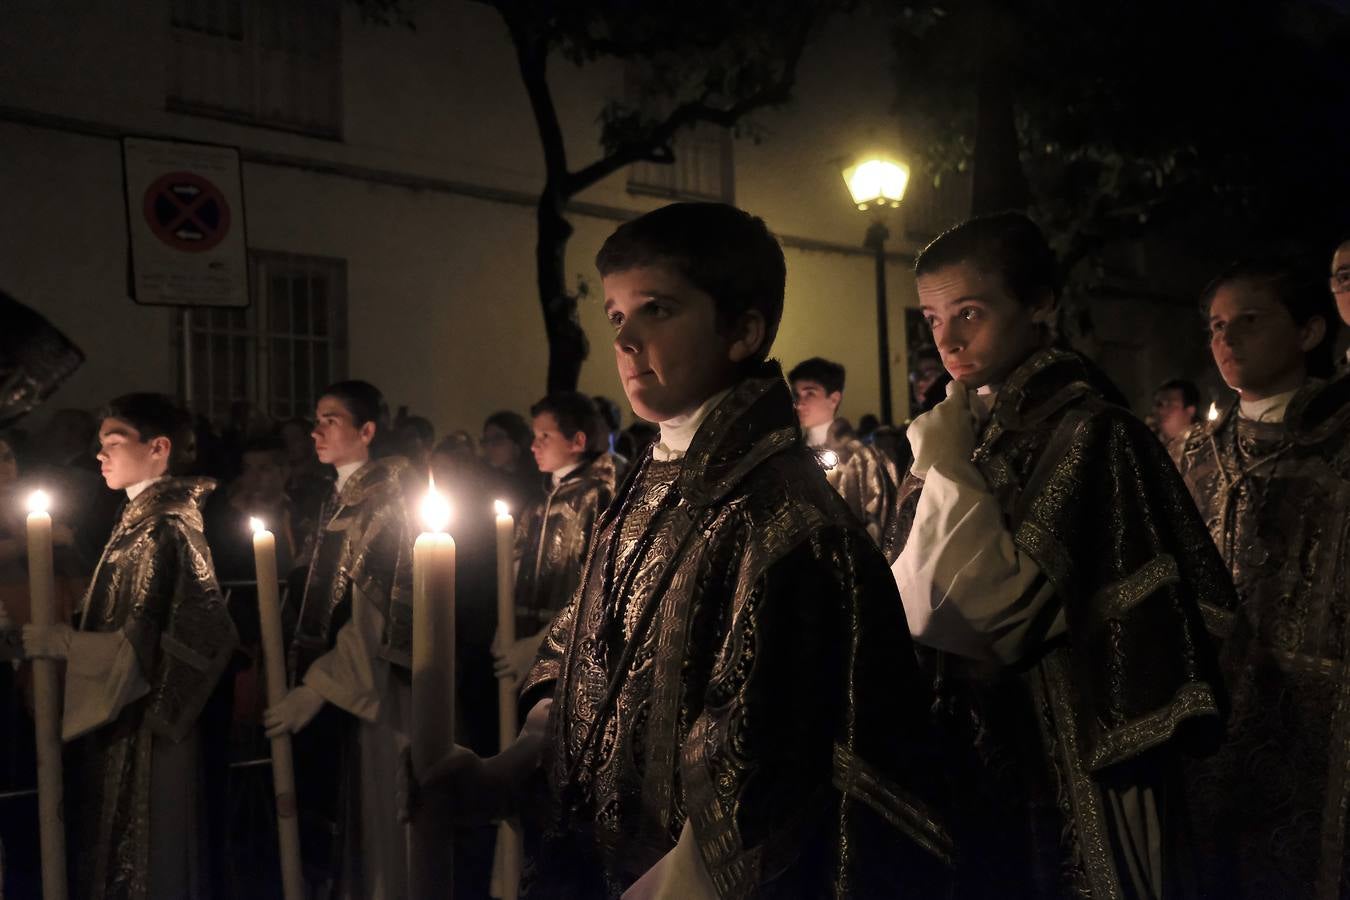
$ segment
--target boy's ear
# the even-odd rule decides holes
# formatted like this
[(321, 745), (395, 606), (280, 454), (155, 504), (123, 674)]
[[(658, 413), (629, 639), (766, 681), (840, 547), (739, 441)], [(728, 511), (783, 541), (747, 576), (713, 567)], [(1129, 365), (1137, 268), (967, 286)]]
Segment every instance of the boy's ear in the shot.
[(172, 449), (171, 440), (165, 436), (159, 436), (151, 439), (148, 443), (152, 456), (159, 457), (168, 458)]
[(1031, 318), (1034, 323), (1048, 327), (1053, 327), (1056, 323), (1057, 306), (1054, 295), (1049, 291), (1044, 291), (1032, 304)]
[(1327, 329), (1325, 319), (1320, 316), (1312, 316), (1301, 328), (1300, 347), (1302, 352), (1306, 353), (1319, 346), (1326, 334)]
[(740, 317), (732, 334), (733, 339), (728, 349), (729, 359), (734, 363), (739, 363), (751, 358), (759, 352), (767, 334), (767, 326), (762, 313), (753, 310), (745, 313)]
[(586, 428), (581, 428), (569, 439), (569, 445), (571, 452), (580, 454), (586, 452), (588, 442)]
[(358, 433), (360, 438), (365, 446), (370, 446), (376, 433), (376, 426), (373, 421), (369, 421), (360, 426)]
[(827, 395), (828, 399), (834, 406), (836, 410), (837, 410), (842, 401), (842, 391), (836, 391)]

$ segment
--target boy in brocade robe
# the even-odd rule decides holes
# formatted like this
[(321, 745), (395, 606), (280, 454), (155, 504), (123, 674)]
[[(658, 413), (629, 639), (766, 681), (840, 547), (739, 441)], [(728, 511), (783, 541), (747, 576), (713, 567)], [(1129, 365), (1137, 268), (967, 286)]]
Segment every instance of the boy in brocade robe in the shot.
[(175, 477), (192, 459), (191, 419), (166, 396), (133, 393), (111, 401), (99, 430), (101, 472), (110, 489), (125, 490), (128, 498), (77, 612), (77, 625), (23, 626), (26, 655), (66, 660), (62, 738), (71, 744), (67, 755), (65, 803), (73, 868), (72, 893), (78, 898), (145, 900), (210, 896), (205, 808), (201, 787), (202, 750), (195, 722), (237, 645), (235, 629), (217, 585), (200, 510), (214, 483), (208, 479)]
[(842, 401), (846, 372), (842, 365), (816, 356), (799, 364), (787, 375), (794, 397), (795, 408), (809, 447), (819, 454), (829, 482), (840, 494), (873, 539), (890, 560), (894, 555), (895, 523), (899, 477), (895, 464), (885, 454), (850, 435), (841, 439), (831, 435), (837, 412)]
[(1056, 261), (1038, 227), (1018, 212), (970, 219), (931, 242), (915, 264), (920, 305), (952, 380), (946, 398), (907, 429), (915, 458), (901, 494), (902, 550), (893, 568), (912, 630), (933, 675), (955, 797), (954, 831), (972, 865), (959, 867), (961, 897), (1159, 897), (1184, 895), (1193, 888), (1194, 863), (1185, 838), (1179, 755), (1212, 750), (1222, 731), (1220, 684), (1199, 604), (1229, 602), (1233, 587), (1166, 451), (1097, 368), (1079, 354), (1053, 347), (1048, 333), (1056, 301)]
[(954, 848), (928, 803), (934, 782), (925, 726), (927, 704), (886, 560), (826, 479), (802, 437), (780, 367), (766, 359), (782, 313), (785, 272), (783, 252), (762, 221), (728, 205), (684, 203), (665, 207), (618, 228), (598, 254), (620, 378), (637, 416), (660, 425), (660, 441), (642, 457), (599, 523), (580, 587), (554, 623), (521, 690), (526, 723), (518, 741), (488, 761), (460, 749), (423, 776), (422, 805), (497, 815), (510, 809), (542, 774), (544, 829), (525, 872), (527, 897), (573, 898), (933, 897), (943, 891)]
[(1204, 608), (1207, 625), (1221, 646), (1220, 660), (1234, 709), (1227, 740), (1217, 755), (1188, 767), (1188, 786), (1197, 839), (1218, 897), (1344, 897), (1350, 890), (1350, 857), (1346, 841), (1346, 810), (1350, 800), (1350, 702), (1345, 690), (1350, 649), (1350, 376), (1330, 379), (1337, 314), (1316, 276), (1277, 262), (1253, 261), (1235, 265), (1214, 280), (1202, 297), (1216, 366), (1239, 400), (1184, 441), (1179, 466), (1234, 580), (1238, 594)]

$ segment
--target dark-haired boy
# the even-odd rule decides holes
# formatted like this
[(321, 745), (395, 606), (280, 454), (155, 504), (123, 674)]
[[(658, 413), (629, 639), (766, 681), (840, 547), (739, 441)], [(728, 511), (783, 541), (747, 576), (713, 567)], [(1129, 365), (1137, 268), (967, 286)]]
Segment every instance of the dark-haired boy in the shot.
[(73, 742), (67, 763), (67, 808), (75, 875), (72, 892), (79, 897), (197, 897), (206, 882), (205, 806), (200, 787), (201, 750), (196, 721), (236, 646), (235, 630), (219, 591), (203, 530), (201, 505), (215, 485), (208, 479), (178, 477), (193, 459), (189, 416), (164, 395), (131, 393), (111, 401), (100, 424), (98, 457), (108, 488), (125, 491), (128, 499), (99, 562), (78, 612), (78, 626), (24, 626), (24, 648), (30, 657), (66, 659), (63, 739)]
[(556, 621), (522, 690), (522, 709), (530, 710), (521, 739), (486, 763), (464, 753), (446, 762), (444, 786), (462, 810), (542, 764), (550, 800), (544, 841), (535, 856), (529, 896), (583, 898), (831, 896), (894, 897), (938, 896), (951, 847), (918, 796), (934, 782), (922, 749), (926, 699), (918, 680), (900, 607), (882, 555), (827, 482), (802, 438), (779, 366), (765, 361), (781, 316), (785, 273), (782, 251), (761, 220), (723, 204), (674, 204), (622, 225), (598, 255), (620, 377), (637, 416), (660, 424), (660, 438), (600, 520), (581, 587)]
[(1172, 462), (1101, 372), (1079, 354), (1052, 347), (1049, 330), (1056, 299), (1055, 259), (1038, 228), (1022, 214), (1006, 213), (972, 219), (938, 237), (915, 264), (920, 303), (952, 381), (945, 400), (914, 420), (908, 431), (915, 459), (902, 493), (902, 517), (913, 522), (894, 570), (915, 639), (933, 650), (932, 669), (958, 793), (957, 834), (971, 864), (960, 868), (961, 897), (1161, 897), (1184, 892), (1193, 866), (1183, 840), (1178, 752), (1212, 747), (1220, 732), (1219, 684), (1198, 602), (1221, 603), (1231, 598), (1231, 584)]
[(846, 372), (843, 365), (815, 356), (798, 364), (788, 375), (798, 419), (804, 431), (808, 446), (817, 452), (829, 482), (840, 494), (871, 537), (889, 558), (893, 556), (899, 476), (894, 463), (883, 453), (864, 444), (850, 433), (840, 438), (832, 433), (845, 385)]
[(510, 647), (494, 647), (496, 676), (518, 683), (524, 679), (557, 612), (572, 598), (580, 579), (596, 520), (613, 499), (617, 481), (616, 458), (605, 449), (609, 444), (604, 424), (593, 400), (579, 392), (557, 392), (542, 399), (531, 408), (534, 437), (532, 451), (539, 470), (549, 480), (544, 497), (519, 512), (513, 553), (518, 574), (515, 583), (515, 644)]
[(1191, 767), (1190, 790), (1198, 843), (1215, 871), (1209, 874), (1217, 897), (1335, 897), (1350, 891), (1350, 855), (1346, 842), (1346, 808), (1350, 801), (1350, 709), (1345, 688), (1350, 657), (1350, 378), (1322, 381), (1330, 372), (1336, 314), (1316, 276), (1280, 263), (1255, 261), (1235, 265), (1214, 280), (1202, 297), (1216, 366), (1239, 400), (1185, 442), (1180, 467), (1238, 589), (1234, 602), (1205, 605), (1206, 621), (1222, 645), (1221, 660), (1234, 709), (1227, 741), (1217, 756)]

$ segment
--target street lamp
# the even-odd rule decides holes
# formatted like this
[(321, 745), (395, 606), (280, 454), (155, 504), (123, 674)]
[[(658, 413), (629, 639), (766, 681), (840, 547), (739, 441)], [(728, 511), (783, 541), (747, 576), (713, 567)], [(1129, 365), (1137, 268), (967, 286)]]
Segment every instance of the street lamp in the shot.
[(873, 211), (874, 218), (867, 231), (863, 245), (875, 253), (878, 346), (880, 369), (881, 419), (886, 426), (893, 424), (890, 375), (890, 361), (885, 271), (885, 241), (890, 234), (882, 218), (887, 210), (899, 207), (909, 180), (908, 165), (886, 156), (866, 156), (843, 170), (843, 177), (855, 204), (860, 211)]

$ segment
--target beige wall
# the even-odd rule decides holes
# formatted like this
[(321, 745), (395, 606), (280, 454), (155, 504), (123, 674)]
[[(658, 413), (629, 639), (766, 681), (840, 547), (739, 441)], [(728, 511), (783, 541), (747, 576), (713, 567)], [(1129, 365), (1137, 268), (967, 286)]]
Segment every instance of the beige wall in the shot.
[[(503, 32), (492, 11), (472, 3), (423, 4), (416, 32), (364, 25), (344, 6), (344, 140), (332, 141), (167, 112), (162, 62), (168, 38), (164, 5), (27, 0), (0, 10), (0, 285), (48, 315), (85, 350), (90, 360), (49, 405), (96, 407), (111, 393), (134, 389), (175, 390), (178, 369), (171, 310), (136, 306), (126, 295), (126, 239), (117, 131), (237, 145), (246, 150), (436, 179), (431, 188), (415, 189), (277, 164), (245, 163), (249, 245), (256, 248), (346, 259), (351, 374), (379, 383), (394, 405), (406, 403), (444, 428), (477, 426), (496, 407), (524, 408), (543, 391), (546, 350), (534, 287), (532, 208), (456, 194), (454, 184), (532, 194), (542, 181), (538, 144)], [(783, 235), (857, 249), (867, 223), (848, 203), (837, 166), (844, 156), (893, 132), (884, 55), (861, 57), (853, 51), (867, 24), (851, 21), (826, 32), (804, 63), (797, 103), (757, 118), (763, 142), (736, 141), (736, 199)], [(812, 354), (836, 358), (850, 368), (844, 415), (879, 411), (872, 258), (856, 253), (805, 250), (788, 242), (788, 304), (775, 351), (787, 367)], [(580, 387), (621, 399), (591, 259), (616, 220), (578, 215), (568, 258), (571, 283), (584, 276), (592, 289), (580, 312), (593, 346)], [(579, 71), (557, 62), (555, 88), (575, 167), (597, 153), (595, 115), (620, 84), (617, 71), (601, 67)], [(902, 305), (914, 302), (911, 278), (899, 263), (890, 266), (894, 408), (905, 410)], [(628, 194), (623, 172), (587, 192), (582, 200), (638, 213), (662, 201)]]

